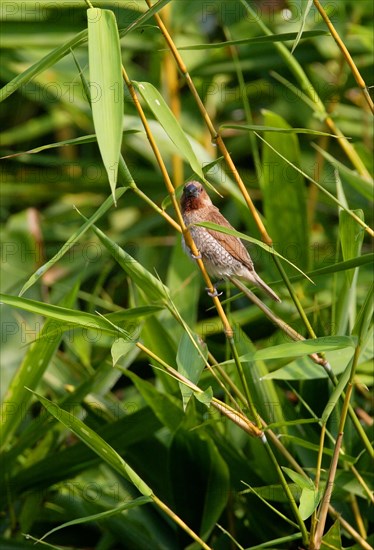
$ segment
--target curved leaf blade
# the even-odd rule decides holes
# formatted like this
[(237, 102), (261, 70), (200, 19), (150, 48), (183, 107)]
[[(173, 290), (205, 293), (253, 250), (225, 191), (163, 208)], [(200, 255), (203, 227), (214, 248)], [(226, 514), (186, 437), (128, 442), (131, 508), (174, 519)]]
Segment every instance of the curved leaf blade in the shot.
[[(124, 91), (122, 77), (122, 70), (121, 51), (117, 26), (113, 11), (91, 8), (87, 10), (88, 30), (88, 42), (91, 103), (94, 125), (98, 143), (103, 162), (107, 172), (113, 197), (117, 181), (118, 167), (122, 138)], [(94, 86), (97, 92), (95, 98), (93, 92)]]
[(205, 179), (201, 163), (199, 162), (191, 145), (178, 121), (166, 103), (163, 97), (153, 85), (147, 82), (134, 82), (133, 83), (136, 87), (156, 118), (184, 158), (189, 163), (192, 170), (205, 182)]

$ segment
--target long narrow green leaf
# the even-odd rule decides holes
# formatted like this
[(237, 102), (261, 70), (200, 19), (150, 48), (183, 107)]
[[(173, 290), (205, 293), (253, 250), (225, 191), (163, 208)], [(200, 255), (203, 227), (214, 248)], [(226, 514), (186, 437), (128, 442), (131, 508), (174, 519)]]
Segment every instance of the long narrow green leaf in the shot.
[(191, 145), (179, 123), (161, 95), (153, 85), (147, 82), (132, 82), (136, 87), (157, 119), (177, 148), (180, 153), (190, 165), (191, 169), (205, 182), (205, 177), (202, 168), (202, 164), (197, 158), (193, 150)]
[(60, 530), (70, 526), (89, 523), (90, 522), (103, 520), (116, 515), (122, 512), (122, 511), (131, 509), (152, 502), (151, 498), (147, 496), (141, 496), (143, 497), (138, 497), (115, 508), (99, 513), (69, 521), (63, 524), (58, 526), (44, 534), (37, 542), (40, 542), (53, 533)]
[(220, 126), (220, 129), (225, 128), (240, 130), (245, 131), (260, 131), (281, 133), (290, 134), (294, 133), (299, 134), (308, 134), (322, 136), (326, 136), (335, 138), (339, 137), (332, 134), (307, 128), (291, 128), (271, 126), (264, 125), (246, 124), (241, 125), (235, 124), (224, 124)]
[[(50, 361), (58, 347), (65, 330), (60, 326), (56, 327), (56, 320), (48, 318), (40, 332), (40, 337), (32, 346), (28, 351), (22, 363), (16, 372), (9, 386), (3, 401), (3, 407), (4, 414), (1, 420), (1, 439), (2, 445), (6, 445), (9, 438), (13, 434), (24, 417), (28, 408), (32, 395), (26, 388), (35, 389), (48, 366)], [(62, 301), (62, 306), (68, 307), (73, 305), (75, 299), (80, 285), (77, 283)]]
[(365, 300), (357, 316), (352, 332), (353, 335), (357, 335), (360, 342), (364, 341), (367, 336), (372, 318), (374, 302), (373, 303), (374, 284), (372, 283)]
[[(60, 250), (48, 261), (33, 274), (23, 286), (19, 294), (21, 296), (49, 269), (67, 253), (90, 227), (113, 205), (114, 201), (112, 196), (109, 196), (93, 215), (92, 217), (85, 221), (81, 228), (72, 234), (70, 238), (66, 241)], [(128, 188), (120, 188), (116, 190), (116, 199), (118, 199), (126, 192)]]
[[(184, 332), (179, 343), (176, 361), (178, 366), (178, 372), (184, 376), (194, 384), (198, 384), (201, 375), (205, 366), (205, 360), (207, 357), (207, 349), (205, 345), (203, 346), (200, 338), (195, 334), (190, 335)], [(182, 396), (184, 411), (194, 391), (184, 384), (179, 382), (179, 385)], [(195, 343), (200, 349), (200, 353), (191, 340), (191, 336), (194, 339)]]
[[(66, 140), (45, 145), (29, 150), (23, 151), (0, 157), (0, 160), (19, 156), (29, 154), (33, 154), (41, 152), (45, 150), (73, 145), (80, 145), (98, 141), (97, 140), (96, 134), (91, 134), (89, 135), (83, 136), (76, 138)], [(141, 130), (133, 129), (122, 131), (123, 135), (128, 134), (132, 134), (137, 133)]]
[[(298, 32), (291, 50), (291, 55), (294, 52), (303, 34), (304, 29), (306, 22), (308, 14), (313, 4), (313, 0), (307, 0), (307, 2), (304, 8), (304, 10), (303, 14), (300, 28)], [(307, 33), (306, 31), (304, 34), (304, 38)]]
[(85, 43), (87, 39), (87, 30), (83, 30), (70, 40), (61, 46), (55, 49), (22, 73), (18, 75), (3, 87), (0, 91), (0, 102), (7, 98), (21, 87), (25, 85), (36, 76), (57, 62), (68, 54), (69, 54), (71, 49), (79, 46)]
[(329, 417), (334, 410), (337, 403), (348, 382), (353, 364), (353, 357), (348, 364), (338, 383), (335, 387), (332, 393), (329, 398), (329, 400), (323, 411), (321, 418), (322, 421), (325, 425), (327, 422)]
[[(307, 270), (309, 265), (309, 242), (308, 238), (306, 189), (302, 174), (292, 171), (286, 163), (271, 149), (263, 144), (262, 157), (263, 170), (260, 185), (263, 193), (264, 211), (269, 233), (280, 240), (284, 249), (283, 255), (290, 260), (297, 258), (297, 262), (301, 269)], [(296, 166), (300, 166), (300, 153), (298, 140), (296, 135), (292, 134), (281, 135), (273, 132), (265, 132), (264, 139), (290, 162)], [(264, 111), (264, 123), (268, 126), (290, 129), (288, 123), (279, 115), (269, 111)]]
[(239, 358), (243, 361), (248, 360), (253, 361), (258, 359), (267, 360), (273, 359), (298, 357), (315, 353), (337, 350), (349, 347), (355, 347), (356, 343), (354, 338), (347, 336), (327, 336), (313, 339), (277, 345), (246, 354)]
[[(272, 42), (280, 42), (294, 40), (298, 37), (298, 33), (290, 32), (291, 33), (274, 34), (270, 36), (262, 36), (251, 38), (221, 42), (191, 45), (178, 47), (179, 50), (204, 50), (222, 48), (226, 48), (229, 46), (237, 46), (249, 44), (254, 44)], [(315, 31), (307, 31), (303, 34), (303, 38), (311, 38), (323, 35), (328, 35), (329, 33), (325, 31), (317, 30)]]
[(0, 301), (14, 307), (42, 315), (65, 323), (65, 330), (71, 326), (79, 326), (89, 330), (94, 330), (115, 336), (128, 337), (125, 330), (114, 326), (105, 320), (105, 317), (95, 315), (85, 312), (70, 309), (63, 307), (9, 295), (0, 294)]
[(116, 243), (107, 237), (104, 233), (94, 226), (93, 228), (98, 237), (117, 262), (146, 295), (153, 300), (168, 299), (169, 295), (169, 289), (160, 281)]
[(194, 225), (203, 227), (234, 236), (243, 240), (250, 242), (259, 246), (265, 250), (269, 253), (277, 256), (289, 264), (300, 273), (304, 277), (311, 282), (313, 282), (305, 273), (289, 260), (280, 254), (275, 250), (266, 244), (252, 237), (246, 235), (233, 229), (227, 228), (211, 222), (200, 222), (194, 224)]
[[(345, 211), (340, 211), (339, 228), (343, 260), (347, 261), (353, 258), (360, 256), (362, 243), (363, 243), (364, 233), (362, 229)], [(355, 270), (347, 270), (346, 275), (350, 284), (352, 284), (352, 282)], [(360, 209), (353, 212), (364, 221), (364, 212)]]
[(149, 497), (153, 496), (153, 491), (123, 459), (115, 450), (94, 431), (80, 420), (47, 399), (35, 392), (33, 392), (38, 399), (50, 414), (56, 418), (61, 423), (68, 428), (104, 461), (117, 471), (120, 475), (129, 478), (142, 495)]
[[(114, 200), (122, 138), (124, 94), (122, 75), (121, 51), (117, 26), (113, 11), (91, 8), (87, 10), (88, 28), (88, 39), (91, 104), (96, 135), (103, 162), (107, 172)], [(96, 93), (92, 93), (95, 86)]]

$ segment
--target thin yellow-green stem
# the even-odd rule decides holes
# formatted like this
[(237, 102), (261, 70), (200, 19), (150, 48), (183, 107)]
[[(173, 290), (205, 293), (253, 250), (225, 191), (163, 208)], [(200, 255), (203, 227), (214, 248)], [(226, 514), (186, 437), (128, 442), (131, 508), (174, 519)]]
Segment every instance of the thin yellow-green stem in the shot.
[(343, 404), (335, 446), (333, 455), (330, 466), (325, 490), (318, 513), (318, 524), (316, 528), (313, 540), (313, 545), (316, 550), (320, 549), (323, 534), (325, 527), (329, 506), (331, 499), (332, 491), (338, 463), (339, 455), (341, 451), (343, 437), (345, 424), (348, 413), (353, 384), (352, 383), (361, 349), (361, 346), (358, 344), (355, 349), (355, 353), (353, 358), (349, 381), (348, 382)]
[[(320, 479), (322, 462), (324, 445), (326, 430), (326, 424), (324, 423), (321, 427), (320, 439), (319, 452), (318, 450), (316, 469), (314, 484), (317, 491), (318, 491), (320, 483)], [(318, 521), (317, 514), (317, 509), (315, 509), (312, 515), (311, 519), (310, 540), (312, 541), (314, 540), (314, 536)]]
[[(213, 407), (247, 433), (255, 437), (261, 436), (262, 432), (242, 414), (216, 399), (213, 399), (211, 403)], [(195, 391), (202, 393), (204, 391), (184, 377), (169, 365), (141, 343), (137, 341), (136, 345), (140, 350), (160, 364), (169, 374)], [(271, 440), (273, 444), (285, 458), (294, 469), (302, 475), (307, 477), (306, 473), (289, 452), (273, 431), (269, 429), (266, 431), (267, 435)], [(328, 509), (351, 535), (357, 543), (361, 545), (364, 550), (369, 550), (371, 547), (363, 540), (361, 536), (347, 521), (340, 517), (331, 505)], [(261, 419), (263, 428), (266, 429), (267, 425), (265, 421)], [(243, 403), (247, 403), (245, 398), (242, 394), (241, 398)]]
[[(274, 313), (252, 292), (240, 281), (232, 277), (231, 280), (236, 287), (240, 290), (254, 303), (261, 309), (268, 318), (286, 334), (292, 339), (296, 341), (305, 340), (305, 338), (286, 323)], [(348, 405), (348, 413), (366, 449), (371, 457), (374, 457), (374, 450), (365, 431), (362, 426), (350, 402)], [(313, 360), (313, 362), (321, 366), (328, 376), (334, 386), (336, 386), (338, 382), (337, 378), (333, 372), (330, 363), (320, 354), (315, 353), (308, 356)], [(343, 391), (342, 396), (343, 401), (345, 398), (345, 393)]]
[(352, 512), (356, 522), (357, 527), (362, 537), (366, 539), (367, 538), (367, 534), (361, 512), (359, 507), (358, 504), (356, 495), (352, 494), (350, 496)]
[[(263, 420), (261, 421), (267, 437), (271, 440), (272, 443), (294, 469), (294, 470), (307, 479), (308, 477), (301, 466), (297, 462), (291, 453), (287, 449), (277, 435), (270, 429), (266, 429), (268, 424)], [(329, 513), (333, 518), (338, 520), (341, 525), (364, 550), (374, 550), (351, 525), (339, 515), (331, 504), (329, 506)], [(321, 449), (319, 453), (323, 453), (323, 449)], [(313, 539), (311, 535), (310, 536), (311, 543)], [(371, 490), (368, 488), (369, 494)]]
[[(226, 375), (225, 371), (219, 367), (213, 359), (213, 363), (211, 366), (208, 362), (207, 368), (211, 374), (215, 379), (220, 386), (227, 397), (231, 402), (236, 409), (243, 415), (243, 412), (232, 394), (229, 392), (228, 387), (242, 400), (242, 404), (246, 406), (246, 400), (244, 396), (232, 381), (228, 375)], [(210, 355), (210, 360), (212, 360), (212, 356), (209, 353), (208, 356)], [(216, 370), (218, 371), (220, 376), (217, 375)], [(226, 384), (226, 385), (222, 382), (222, 378)]]
[(322, 5), (320, 4), (319, 0), (313, 0), (316, 7), (327, 26), (331, 34), (338, 46), (342, 53), (342, 54), (350, 68), (355, 79), (357, 84), (361, 90), (363, 94), (365, 99), (371, 110), (374, 114), (374, 104), (369, 93), (368, 88), (357, 67), (345, 45), (328, 16)]
[(239, 399), (243, 405), (246, 405), (246, 399), (244, 395), (235, 384), (230, 377), (226, 372), (217, 362), (209, 351), (209, 357), (212, 364), (212, 370), (216, 370), (227, 385)]
[(351, 465), (350, 469), (360, 484), (363, 488), (368, 498), (371, 502), (373, 505), (374, 503), (374, 497), (373, 493), (370, 489), (365, 481), (357, 470), (355, 466)]
[(192, 529), (161, 500), (155, 495), (151, 495), (153, 502), (174, 521), (178, 525), (187, 533), (188, 533), (190, 537), (200, 544), (204, 550), (212, 550), (212, 548), (203, 541)]
[(135, 194), (136, 194), (149, 205), (153, 209), (160, 215), (177, 231), (181, 233), (182, 230), (179, 224), (168, 214), (155, 203), (142, 191), (136, 186), (132, 187)]
[(322, 503), (317, 515), (317, 526), (314, 535), (314, 539), (312, 548), (316, 550), (320, 548), (324, 531), (332, 493), (334, 481), (336, 473), (339, 455), (342, 443), (343, 436), (343, 432), (339, 431), (336, 441), (334, 452), (330, 466), (329, 473), (326, 484), (326, 487), (322, 499)]

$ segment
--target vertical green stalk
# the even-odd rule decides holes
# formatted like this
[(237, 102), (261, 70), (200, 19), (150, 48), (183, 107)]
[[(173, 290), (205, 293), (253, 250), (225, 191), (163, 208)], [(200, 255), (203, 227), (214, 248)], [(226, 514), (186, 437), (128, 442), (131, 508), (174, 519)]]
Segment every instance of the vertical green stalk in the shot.
[(269, 456), (279, 477), (282, 486), (284, 491), (287, 496), (288, 500), (301, 533), (304, 546), (307, 547), (308, 545), (309, 538), (307, 530), (305, 524), (300, 515), (300, 513), (285, 477), (282, 470), (279, 465), (277, 460), (268, 442), (265, 435), (262, 436), (262, 441)]

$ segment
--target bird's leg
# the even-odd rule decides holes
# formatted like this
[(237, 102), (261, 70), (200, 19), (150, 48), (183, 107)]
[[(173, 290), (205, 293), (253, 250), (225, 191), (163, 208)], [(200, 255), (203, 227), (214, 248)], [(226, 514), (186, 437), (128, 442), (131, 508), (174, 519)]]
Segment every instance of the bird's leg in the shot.
[(202, 259), (202, 256), (200, 252), (198, 255), (195, 255), (191, 252), (190, 251), (191, 257), (195, 260)]

